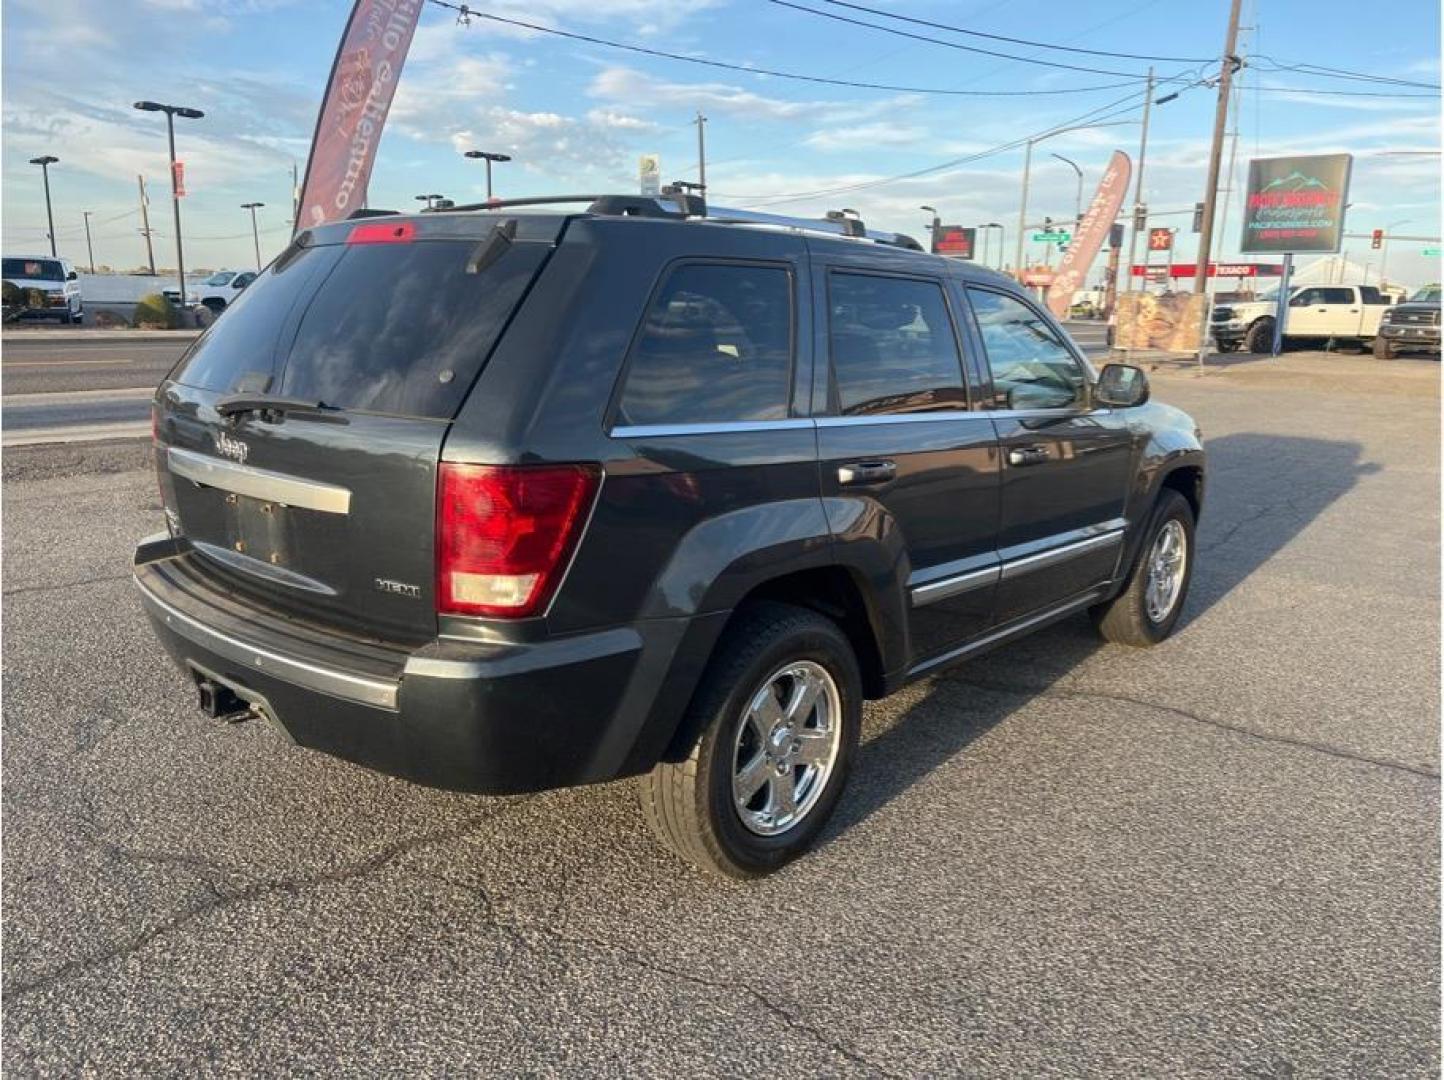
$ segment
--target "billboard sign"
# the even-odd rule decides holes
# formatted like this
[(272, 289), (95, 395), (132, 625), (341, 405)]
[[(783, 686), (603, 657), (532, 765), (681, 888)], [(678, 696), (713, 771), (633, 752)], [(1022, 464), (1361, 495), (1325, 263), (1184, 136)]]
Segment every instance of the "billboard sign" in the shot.
[(1250, 160), (1240, 251), (1246, 253), (1322, 252), (1337, 253), (1340, 249), (1353, 155), (1334, 154)]
[[(1281, 263), (1218, 263), (1209, 262), (1207, 270), (1207, 277), (1279, 277), (1284, 269)], [(1169, 266), (1157, 265), (1149, 267), (1136, 263), (1131, 266), (1131, 277), (1144, 277), (1145, 273), (1159, 280), (1171, 277), (1177, 279), (1193, 279), (1196, 275), (1196, 266), (1192, 263)]]
[(656, 154), (642, 154), (639, 159), (639, 182), (640, 194), (645, 197), (659, 197), (661, 188), (660, 157)]
[(975, 247), (976, 229), (957, 226), (939, 226), (935, 233), (934, 252), (941, 255), (962, 259), (974, 259)]
[(1064, 318), (1071, 306), (1074, 293), (1083, 287), (1086, 277), (1118, 215), (1131, 174), (1131, 161), (1127, 154), (1115, 150), (1101, 178), (1095, 194), (1077, 228), (1076, 236), (1061, 260), (1055, 277), (1049, 284), (1046, 300), (1050, 310), (1057, 318)]

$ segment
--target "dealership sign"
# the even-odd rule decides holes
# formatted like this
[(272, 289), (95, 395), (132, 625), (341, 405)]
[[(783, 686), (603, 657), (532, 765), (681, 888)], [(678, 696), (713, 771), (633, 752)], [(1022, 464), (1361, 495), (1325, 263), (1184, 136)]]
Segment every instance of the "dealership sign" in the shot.
[(974, 259), (976, 229), (957, 226), (939, 226), (935, 233), (934, 252), (941, 255), (964, 259)]
[(1339, 252), (1352, 162), (1352, 154), (1302, 156), (1251, 160), (1250, 164), (1240, 251), (1247, 253), (1282, 252)]

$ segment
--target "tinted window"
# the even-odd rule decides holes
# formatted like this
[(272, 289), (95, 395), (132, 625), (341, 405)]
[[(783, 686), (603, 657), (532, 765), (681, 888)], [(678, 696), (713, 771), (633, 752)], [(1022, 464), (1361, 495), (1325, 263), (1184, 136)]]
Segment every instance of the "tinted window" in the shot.
[(315, 283), (336, 260), (342, 250), (333, 246), (302, 249), (280, 260), (228, 305), (224, 318), (216, 321), (182, 362), (173, 378), (182, 384), (222, 393), (243, 390), (258, 392), (272, 390), (280, 331), (291, 312), (308, 297)]
[(1348, 305), (1356, 302), (1355, 292), (1349, 288), (1327, 288), (1323, 290), (1324, 296), (1323, 304), (1332, 304)]
[(3, 263), (3, 277), (9, 279), (55, 281), (63, 280), (66, 276), (59, 261), (42, 259), (4, 258)]
[(780, 267), (687, 264), (674, 269), (651, 304), (629, 363), (617, 419), (624, 424), (696, 423), (776, 419), (787, 416), (791, 378), (792, 332), (792, 280), (789, 271)]
[(223, 271), (214, 274), (206, 280), (206, 284), (210, 286), (223, 286), (229, 283), (236, 273)]
[(1083, 369), (1041, 314), (1029, 305), (1013, 297), (985, 290), (969, 289), (968, 294), (982, 337), (993, 382), (996, 407), (1014, 409), (1064, 408), (1082, 402), (1085, 377)]
[(843, 414), (875, 414), (966, 408), (966, 398), (957, 343), (941, 286), (934, 282), (834, 272), (829, 279), (829, 344), (840, 409)]
[[(499, 259), (477, 272), (473, 256), (481, 247), (476, 241), (430, 241), (401, 244), (348, 245), (306, 310), (282, 374), (280, 393), (350, 409), (440, 418), (453, 416), (549, 249), (543, 244), (513, 243)], [(235, 301), (238, 312), (264, 287), (269, 274), (257, 278)], [(229, 311), (215, 326), (219, 327), (234, 317)]]
[(1360, 293), (1363, 303), (1370, 305), (1388, 305), (1390, 302), (1390, 298), (1381, 293), (1378, 288), (1371, 286), (1360, 286)]

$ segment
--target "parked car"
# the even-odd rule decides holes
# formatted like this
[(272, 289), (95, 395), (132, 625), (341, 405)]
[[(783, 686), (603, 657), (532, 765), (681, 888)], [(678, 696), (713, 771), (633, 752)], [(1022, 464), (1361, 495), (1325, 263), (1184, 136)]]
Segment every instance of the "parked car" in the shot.
[(368, 217), (305, 230), (188, 351), (154, 396), (156, 462), (167, 529), (137, 547), (134, 579), (157, 632), (212, 716), (264, 715), (300, 744), (420, 783), (476, 793), (512, 793), (637, 776), (643, 813), (667, 846), (702, 867), (741, 878), (776, 870), (814, 840), (838, 802), (857, 750), (862, 704), (1072, 614), (1089, 610), (1107, 641), (1156, 645), (1177, 627), (1193, 568), (1205, 469), (1199, 430), (1184, 413), (1152, 400), (1143, 371), (1114, 363), (1097, 374), (1055, 321), (1009, 278), (975, 264), (926, 255), (909, 238), (869, 232), (854, 218), (807, 222), (720, 211), (681, 197), (606, 197), (572, 214), (501, 203), (449, 212)]
[[(241, 272), (222, 270), (208, 277), (198, 291), (193, 294), (188, 288), (187, 299), (189, 303), (206, 307), (217, 315), (238, 298), (240, 294), (258, 275), (254, 272)], [(180, 304), (180, 289), (176, 286), (163, 289), (164, 294), (175, 306)]]
[[(1370, 347), (1377, 335), (1381, 320), (1390, 303), (1389, 297), (1374, 286), (1336, 285), (1325, 286), (1307, 285), (1291, 290), (1284, 330), (1285, 345), (1296, 345), (1308, 342), (1347, 341)], [(1210, 329), (1218, 350), (1227, 354), (1243, 347), (1254, 353), (1271, 352), (1277, 308), (1277, 294), (1275, 290), (1252, 302), (1220, 304), (1214, 307), (1210, 322)]]
[(1422, 351), (1440, 355), (1441, 290), (1438, 284), (1424, 286), (1406, 301), (1390, 307), (1383, 313), (1378, 332), (1373, 344), (1374, 355), (1381, 359), (1392, 359), (1401, 351)]
[(4, 283), (14, 288), (5, 290), (15, 299), (7, 304), (11, 318), (28, 319), (57, 319), (63, 323), (80, 324), (83, 318), (83, 302), (77, 273), (67, 259), (44, 256), (6, 256), (1, 260)]

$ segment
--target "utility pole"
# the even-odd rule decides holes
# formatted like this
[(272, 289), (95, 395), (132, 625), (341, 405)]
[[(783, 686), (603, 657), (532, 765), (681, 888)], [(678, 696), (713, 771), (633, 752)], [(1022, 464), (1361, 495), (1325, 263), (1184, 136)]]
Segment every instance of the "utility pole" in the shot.
[(143, 175), (138, 175), (138, 180), (141, 218), (142, 218), (142, 233), (145, 238), (149, 272), (151, 276), (156, 276), (156, 268), (148, 216), (148, 202)]
[(266, 204), (259, 202), (250, 202), (245, 204), (241, 204), (241, 208), (249, 210), (253, 229), (253, 239), (257, 271), (261, 270), (262, 266), (259, 245), (256, 210)]
[(1033, 139), (1028, 139), (1026, 144), (1017, 237), (1015, 243), (1015, 266), (1014, 270), (1021, 280), (1024, 264), (1024, 238), (1026, 226), (1026, 210), (1028, 198)]
[[(1220, 66), (1218, 93), (1210, 153), (1208, 175), (1204, 196), (1204, 206), (1194, 291), (1203, 295), (1207, 284), (1207, 268), (1212, 246), (1223, 145), (1231, 96), (1231, 85), (1234, 72), (1239, 63), (1236, 53), (1242, 0), (1231, 0), (1229, 21)], [(1200, 359), (1204, 349), (1200, 346)]]
[(91, 240), (90, 225), (89, 219), (93, 212), (89, 211), (83, 211), (87, 248), (89, 267), (89, 273), (95, 274), (95, 264)]
[[(1154, 67), (1150, 67), (1148, 72), (1139, 153), (1135, 177), (1134, 218), (1130, 231), (1130, 239), (1128, 253), (1128, 261), (1124, 271), (1126, 279), (1125, 291), (1132, 291), (1132, 269), (1136, 256), (1136, 248), (1139, 232), (1147, 227), (1145, 218), (1141, 227), (1139, 222), (1144, 210), (1143, 195), (1143, 177), (1152, 101), (1153, 101), (1155, 82)], [(1145, 270), (1142, 290), (1146, 291), (1147, 277)]]
[(701, 193), (705, 197), (707, 184), (706, 173), (706, 162), (704, 129), (708, 118), (698, 110), (694, 122), (697, 127), (699, 186)]

